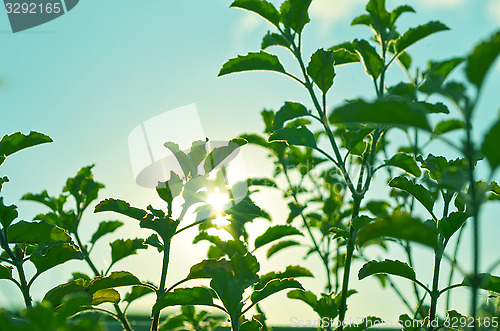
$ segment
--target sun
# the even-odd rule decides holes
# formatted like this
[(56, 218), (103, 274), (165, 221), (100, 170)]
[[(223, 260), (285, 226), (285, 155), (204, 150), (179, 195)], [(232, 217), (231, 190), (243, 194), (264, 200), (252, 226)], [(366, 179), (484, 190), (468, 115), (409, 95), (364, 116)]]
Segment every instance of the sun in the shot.
[(211, 193), (208, 197), (206, 202), (212, 206), (215, 211), (219, 214), (220, 214), (224, 211), (224, 207), (230, 200), (228, 195), (224, 193), (221, 193), (217, 191), (218, 192)]

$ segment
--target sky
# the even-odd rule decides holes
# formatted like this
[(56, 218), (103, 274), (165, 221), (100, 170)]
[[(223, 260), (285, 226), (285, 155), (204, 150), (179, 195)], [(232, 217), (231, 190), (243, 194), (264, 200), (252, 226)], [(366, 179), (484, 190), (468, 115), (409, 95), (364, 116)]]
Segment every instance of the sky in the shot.
[[(10, 29), (6, 12), (0, 11), (0, 88), (1, 116), (0, 135), (34, 130), (49, 135), (55, 142), (18, 153), (2, 165), (1, 172), (12, 180), (2, 190), (5, 202), (19, 205), (20, 218), (28, 219), (45, 210), (40, 206), (19, 200), (26, 192), (39, 192), (46, 188), (53, 195), (59, 194), (67, 177), (73, 176), (83, 166), (94, 164), (95, 178), (107, 185), (99, 197), (122, 198), (139, 207), (162, 206), (153, 189), (137, 186), (131, 163), (128, 145), (129, 134), (142, 123), (169, 110), (195, 104), (204, 134), (212, 140), (228, 140), (246, 132), (261, 132), (262, 126), (259, 113), (263, 108), (278, 109), (285, 100), (300, 101), (310, 107), (306, 93), (294, 82), (281, 75), (260, 72), (217, 77), (218, 71), (227, 59), (259, 49), (262, 36), (273, 27), (251, 13), (229, 7), (230, 2), (223, 0), (144, 1), (122, 0), (84, 0), (68, 13), (52, 21), (29, 30), (13, 34)], [(417, 65), (425, 66), (428, 60), (438, 60), (467, 54), (477, 42), (500, 28), (500, 0), (415, 0), (409, 2), (419, 14), (403, 16), (401, 30), (438, 18), (452, 29), (425, 40), (410, 50)], [(304, 54), (308, 56), (319, 47), (327, 47), (358, 37), (368, 37), (368, 30), (363, 27), (350, 27), (351, 19), (362, 13), (366, 2), (361, 0), (313, 0), (310, 12), (312, 20), (304, 32)], [(374, 280), (356, 282), (353, 276), (353, 285), (362, 293), (352, 297), (349, 314), (354, 317), (369, 314), (395, 320), (401, 312), (400, 303), (390, 290), (382, 291)], [(328, 106), (340, 105), (343, 100), (361, 95), (374, 97), (371, 84), (359, 65), (337, 69), (336, 83)], [(168, 283), (172, 284), (186, 275), (190, 266), (204, 258), (206, 246), (189, 244), (196, 232), (192, 231), (175, 241)], [(478, 139), (498, 115), (499, 103), (497, 93), (500, 83), (500, 66), (498, 62), (489, 77), (475, 121)], [(284, 294), (263, 304), (272, 324), (288, 325), (292, 317), (311, 320), (315, 315), (299, 302), (289, 301), (283, 306)], [(159, 276), (160, 257), (151, 249), (116, 266), (134, 271), (141, 279), (154, 280)], [(150, 235), (147, 231), (139, 231), (134, 221), (113, 215), (94, 215), (89, 212), (85, 217), (84, 236), (90, 236), (100, 220), (119, 218), (127, 225), (108, 239)], [(60, 272), (43, 275), (35, 282), (34, 297), (38, 301), (49, 288), (68, 279), (74, 268), (83, 265), (72, 262), (59, 267)], [(268, 262), (262, 261), (262, 271), (281, 270), (289, 263), (317, 266), (317, 261), (302, 261), (302, 251), (290, 250)], [(243, 151), (247, 175), (260, 175), (265, 161), (261, 150), (249, 148)], [(11, 284), (0, 282), (0, 306), (15, 306), (21, 304), (21, 296)], [(286, 217), (286, 206), (262, 196), (259, 201), (278, 218)], [(104, 242), (98, 251), (97, 262), (104, 270), (109, 259)], [(170, 116), (162, 128), (174, 132), (184, 120)], [(496, 249), (493, 234), (485, 229), (484, 252)], [(136, 310), (145, 312), (151, 303), (151, 298), (137, 304)], [(258, 220), (251, 228), (261, 234), (267, 223)], [(422, 249), (422, 258), (416, 263), (426, 269), (428, 253)], [(304, 285), (319, 292), (318, 281), (305, 280)], [(298, 71), (289, 58), (282, 61), (293, 73)], [(387, 5), (390, 10), (404, 2), (388, 0)], [(376, 304), (377, 296), (386, 298), (388, 305)], [(456, 296), (465, 299), (468, 292), (463, 291)]]

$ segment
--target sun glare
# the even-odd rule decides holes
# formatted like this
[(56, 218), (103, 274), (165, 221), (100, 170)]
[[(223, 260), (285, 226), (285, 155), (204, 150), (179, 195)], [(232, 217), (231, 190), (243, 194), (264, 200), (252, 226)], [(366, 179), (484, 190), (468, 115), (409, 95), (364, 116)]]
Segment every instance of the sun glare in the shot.
[(228, 195), (224, 193), (216, 192), (210, 194), (207, 199), (207, 203), (209, 204), (219, 213), (223, 212), (224, 208), (224, 207), (230, 200)]

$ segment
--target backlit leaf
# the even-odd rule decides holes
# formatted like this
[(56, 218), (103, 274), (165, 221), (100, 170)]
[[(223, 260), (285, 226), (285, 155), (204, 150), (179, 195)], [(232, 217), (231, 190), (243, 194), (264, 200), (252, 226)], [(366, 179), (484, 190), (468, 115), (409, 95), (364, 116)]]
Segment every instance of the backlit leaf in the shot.
[(296, 118), (309, 115), (310, 113), (305, 106), (300, 103), (296, 102), (287, 101), (274, 116), (273, 125), (273, 130), (281, 129), (285, 122)]
[(407, 127), (407, 126), (419, 128), (429, 131), (431, 130), (425, 114), (420, 108), (403, 101), (381, 101), (368, 102), (361, 100), (354, 100), (342, 106), (335, 108), (329, 118), (331, 124), (346, 123), (372, 123)]
[(411, 217), (407, 215), (401, 215), (397, 216), (391, 216), (379, 218), (373, 222), (364, 226), (363, 228), (359, 230), (357, 238), (357, 244), (362, 245), (368, 241), (374, 239), (386, 237), (405, 240), (414, 241), (433, 248), (437, 248), (437, 231), (421, 222), (417, 219)]
[(105, 302), (110, 303), (116, 303), (120, 302), (120, 295), (117, 290), (111, 289), (103, 289), (96, 292), (92, 294), (92, 300), (91, 304), (94, 305), (98, 305)]
[(0, 154), (6, 157), (14, 153), (26, 148), (45, 143), (52, 142), (52, 139), (46, 135), (37, 132), (31, 131), (28, 135), (18, 132), (8, 135), (4, 135), (0, 141)]
[(111, 233), (112, 233), (117, 229), (123, 225), (123, 223), (119, 221), (102, 221), (101, 223), (100, 221), (98, 228), (94, 234), (92, 236), (90, 243), (95, 244), (97, 241), (99, 239), (105, 235)]
[(314, 53), (312, 54), (311, 59), (307, 68), (307, 72), (313, 81), (324, 94), (332, 87), (335, 75), (334, 65), (334, 61), (333, 52), (328, 50), (326, 51), (323, 49), (319, 49)]
[(152, 316), (153, 316), (160, 312), (164, 308), (173, 306), (198, 305), (213, 306), (213, 295), (211, 290), (205, 287), (199, 286), (200, 287), (187, 288), (183, 288), (175, 289), (174, 291), (165, 293), (165, 294), (158, 298), (152, 309)]
[(468, 214), (461, 212), (453, 212), (446, 217), (438, 221), (437, 226), (438, 229), (445, 238), (448, 239), (463, 225), (469, 216)]
[(315, 294), (310, 291), (306, 291), (301, 289), (296, 289), (287, 293), (287, 297), (291, 299), (297, 299), (303, 301), (313, 309), (316, 309), (317, 303), (317, 298)]
[(261, 49), (263, 50), (269, 47), (274, 46), (280, 46), (284, 47), (288, 49), (290, 45), (290, 42), (284, 37), (280, 34), (268, 32), (263, 38), (261, 45)]
[(254, 290), (259, 290), (263, 288), (266, 284), (272, 280), (277, 279), (293, 278), (302, 277), (314, 277), (314, 275), (307, 269), (303, 267), (296, 265), (291, 265), (286, 267), (285, 271), (279, 272), (270, 272), (260, 276), (260, 282), (254, 286)]
[[(495, 292), (500, 294), (500, 277), (491, 275), (486, 273), (482, 273), (477, 275), (477, 276), (479, 280), (479, 288), (489, 291)], [(462, 282), (462, 284), (468, 286), (472, 286), (472, 280), (474, 276), (475, 275), (468, 275), (470, 276), (466, 276)]]
[(275, 241), (284, 237), (294, 235), (298, 235), (303, 236), (301, 232), (296, 228), (289, 225), (277, 225), (268, 228), (264, 233), (255, 239), (255, 249), (256, 249), (269, 243)]
[(67, 243), (58, 243), (43, 249), (38, 249), (32, 253), (30, 257), (30, 261), (34, 264), (39, 274), (54, 267), (61, 264), (73, 259), (83, 260), (84, 259), (83, 255), (77, 247), (71, 244)]
[(278, 10), (274, 7), (272, 3), (264, 0), (235, 0), (230, 7), (236, 7), (248, 10), (256, 13), (270, 22), (277, 27), (279, 27), (280, 18), (280, 14)]
[(12, 222), (14, 220), (18, 217), (17, 206), (13, 205), (6, 206), (3, 201), (3, 197), (0, 197), (0, 222), (4, 228), (8, 228), (9, 226)]
[(292, 28), (295, 32), (300, 34), (307, 23), (309, 23), (310, 19), (308, 14), (308, 10), (312, 0), (285, 0), (280, 7), (281, 19), (285, 26)]
[(485, 136), (481, 149), (481, 151), (485, 156), (492, 170), (495, 170), (500, 164), (500, 154), (498, 149), (499, 147), (498, 145), (500, 141), (500, 119), (493, 126)]
[(123, 200), (115, 199), (107, 199), (100, 202), (95, 208), (94, 212), (113, 211), (130, 217), (140, 221), (146, 216), (147, 212), (141, 209), (129, 206), (131, 205)]
[(465, 124), (463, 121), (456, 119), (451, 119), (447, 120), (444, 120), (440, 122), (435, 126), (434, 131), (435, 134), (442, 134), (447, 133), (451, 131), (463, 129), (465, 128)]
[(49, 244), (55, 242), (69, 242), (71, 239), (69, 235), (61, 228), (52, 224), (50, 224), (44, 221), (35, 222), (20, 221), (8, 227), (8, 239), (10, 243), (42, 243)]
[(369, 44), (366, 40), (355, 40), (354, 44), (356, 52), (357, 52), (362, 60), (366, 70), (369, 75), (373, 77), (373, 79), (377, 79), (383, 70), (384, 64), (381, 58), (378, 54), (375, 48)]
[(421, 175), (421, 171), (416, 162), (414, 158), (408, 154), (404, 153), (396, 153), (388, 162), (388, 164), (399, 168), (402, 169), (416, 177), (418, 177)]
[(129, 303), (134, 301), (144, 296), (154, 292), (152, 288), (141, 286), (132, 286), (132, 287), (131, 291), (125, 294), (124, 301), (128, 302)]
[(144, 240), (136, 238), (137, 239), (128, 239), (124, 240), (122, 239), (118, 239), (110, 243), (111, 249), (111, 264), (114, 264), (120, 260), (131, 255), (136, 254), (138, 249), (146, 249), (148, 246), (144, 244)]
[(204, 165), (204, 169), (206, 173), (208, 173), (213, 170), (217, 168), (225, 160), (239, 148), (247, 143), (247, 141), (241, 138), (236, 138), (231, 140), (230, 140), (226, 146), (218, 147), (213, 149), (206, 158)]
[(301, 244), (297, 242), (290, 240), (283, 240), (273, 245), (268, 249), (267, 254), (267, 258), (269, 258), (273, 255), (285, 248), (293, 246), (297, 246)]
[(361, 280), (369, 276), (377, 274), (386, 274), (403, 277), (413, 281), (417, 278), (414, 270), (407, 264), (403, 262), (396, 260), (390, 260), (386, 259), (385, 261), (377, 261), (373, 260), (369, 262), (365, 263), (358, 273), (358, 279)]
[(468, 80), (479, 88), (481, 87), (487, 73), (500, 53), (500, 31), (494, 34), (490, 39), (481, 43), (475, 47), (471, 55), (467, 58), (466, 73)]
[(403, 177), (395, 177), (389, 184), (389, 186), (400, 189), (409, 193), (414, 197), (432, 214), (433, 212), (434, 200), (431, 195), (425, 187), (419, 184), (415, 184)]
[(0, 279), (11, 279), (12, 277), (12, 271), (13, 267), (11, 266), (0, 265)]
[(282, 290), (291, 288), (298, 289), (303, 289), (302, 285), (296, 280), (292, 278), (287, 278), (283, 279), (274, 279), (270, 281), (260, 290), (256, 291), (251, 294), (251, 299), (252, 303), (256, 303)]
[(447, 26), (440, 22), (436, 21), (431, 21), (429, 23), (412, 28), (407, 31), (397, 39), (395, 46), (397, 53), (401, 53), (407, 48), (419, 41), (432, 34), (442, 31), (449, 30)]
[(310, 130), (303, 126), (299, 127), (283, 128), (274, 132), (269, 138), (269, 142), (278, 141), (285, 141), (288, 145), (303, 146), (315, 148), (316, 146), (316, 140), (313, 133)]
[(92, 293), (96, 292), (103, 289), (113, 288), (118, 287), (136, 285), (140, 285), (141, 283), (139, 279), (128, 271), (114, 271), (109, 276), (105, 277), (100, 276), (93, 279), (88, 285), (88, 290)]
[(280, 72), (281, 74), (286, 72), (283, 66), (276, 55), (273, 55), (263, 51), (257, 52), (251, 52), (246, 55), (233, 58), (229, 60), (224, 64), (219, 73), (218, 76), (221, 76), (233, 73), (239, 72), (259, 70)]

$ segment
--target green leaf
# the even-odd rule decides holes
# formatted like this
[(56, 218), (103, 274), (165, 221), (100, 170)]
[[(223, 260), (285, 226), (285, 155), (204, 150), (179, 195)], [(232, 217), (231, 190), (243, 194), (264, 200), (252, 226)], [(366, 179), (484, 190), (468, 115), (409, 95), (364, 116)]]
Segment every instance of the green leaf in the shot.
[(147, 238), (144, 243), (146, 244), (154, 247), (157, 248), (158, 252), (160, 253), (163, 251), (164, 247), (163, 243), (160, 241), (157, 234), (153, 234)]
[(174, 154), (174, 155), (182, 169), (184, 176), (188, 177), (191, 172), (195, 171), (192, 167), (191, 163), (188, 157), (184, 152), (180, 150), (180, 148), (178, 144), (173, 142), (167, 142), (163, 145), (172, 152), (170, 153)]
[(354, 40), (355, 50), (359, 55), (362, 60), (366, 70), (369, 75), (373, 77), (373, 79), (377, 79), (383, 70), (384, 64), (381, 58), (374, 47), (369, 44), (366, 40)]
[(258, 331), (262, 330), (262, 325), (259, 321), (255, 320), (251, 320), (253, 321), (247, 321), (242, 324), (239, 329), (241, 331)]
[(199, 287), (174, 289), (174, 291), (165, 293), (164, 295), (158, 298), (152, 309), (152, 316), (156, 315), (163, 309), (167, 307), (175, 306), (179, 305), (183, 306), (188, 305), (197, 305), (214, 306), (213, 299), (213, 294), (211, 290), (206, 287), (200, 286)]
[(394, 126), (413, 127), (420, 128), (431, 132), (431, 129), (426, 117), (426, 113), (422, 111), (421, 107), (402, 101), (386, 101), (380, 100), (372, 102), (368, 102), (361, 100), (354, 100), (344, 105), (334, 109), (329, 119), (332, 124), (345, 123), (374, 123)]
[(313, 309), (315, 310), (317, 306), (317, 300), (318, 302), (316, 295), (310, 291), (306, 291), (301, 289), (296, 289), (287, 293), (287, 297), (291, 299), (295, 299), (303, 301)]
[(207, 148), (206, 146), (208, 141), (208, 137), (206, 141), (200, 140), (194, 141), (191, 146), (190, 151), (187, 156), (190, 162), (191, 168), (191, 175), (194, 176), (198, 175), (198, 167), (205, 158), (207, 154)]
[(482, 84), (487, 73), (494, 62), (500, 53), (500, 31), (497, 31), (490, 39), (483, 42), (476, 46), (473, 51), (467, 59), (467, 64), (465, 69), (468, 80), (475, 85), (478, 89), (481, 88)]
[(207, 259), (192, 266), (190, 269), (189, 275), (185, 279), (197, 279), (210, 278), (211, 271), (215, 269), (223, 269), (228, 272), (232, 272), (231, 262), (223, 259), (219, 260), (211, 259)]
[(146, 216), (147, 212), (141, 209), (129, 206), (131, 205), (123, 200), (115, 199), (107, 199), (100, 202), (95, 208), (94, 212), (113, 211), (130, 217), (140, 221)]
[(465, 222), (470, 215), (462, 212), (453, 212), (446, 217), (438, 221), (437, 227), (441, 234), (447, 239), (449, 239)]
[(300, 277), (314, 277), (314, 275), (307, 269), (303, 267), (296, 265), (291, 265), (286, 267), (285, 271), (279, 272), (270, 272), (260, 276), (260, 282), (253, 287), (256, 291), (261, 289), (272, 280), (277, 279), (295, 278)]
[(46, 189), (39, 194), (33, 194), (29, 193), (24, 195), (21, 199), (22, 200), (33, 201), (41, 203), (45, 205), (55, 212), (60, 211), (62, 211), (63, 206), (67, 199), (66, 195), (61, 195), (57, 198), (50, 197), (47, 192)]
[(52, 142), (52, 139), (46, 135), (37, 132), (31, 131), (28, 135), (18, 132), (8, 135), (4, 135), (0, 141), (0, 154), (6, 157), (14, 153), (26, 148), (45, 143)]
[(254, 304), (261, 301), (269, 296), (278, 292), (285, 289), (289, 289), (291, 288), (304, 290), (303, 289), (302, 285), (296, 280), (292, 278), (287, 278), (283, 279), (274, 279), (270, 281), (265, 285), (263, 289), (256, 291), (251, 294), (251, 300)]
[(358, 279), (361, 280), (369, 276), (377, 274), (386, 274), (391, 275), (398, 276), (414, 281), (416, 280), (416, 275), (414, 270), (407, 264), (403, 262), (396, 260), (390, 260), (386, 259), (385, 261), (377, 261), (373, 260), (369, 262), (365, 263), (358, 273)]
[(423, 186), (419, 184), (415, 184), (407, 179), (403, 177), (395, 177), (389, 184), (390, 188), (391, 187), (400, 189), (409, 193), (414, 197), (428, 210), (431, 215), (433, 215), (433, 206), (435, 201), (432, 197), (428, 190)]
[(91, 166), (82, 167), (77, 173), (75, 177), (69, 178), (67, 179), (66, 184), (63, 189), (63, 192), (68, 192), (75, 198), (76, 202), (80, 205), (83, 210), (93, 201), (97, 199), (99, 190), (105, 186), (101, 183), (94, 181), (92, 169), (95, 165), (89, 165)]
[(0, 197), (0, 222), (4, 228), (8, 228), (9, 226), (12, 222), (14, 220), (18, 217), (17, 206), (13, 205), (8, 206), (4, 205), (3, 198), (4, 197)]
[(396, 153), (388, 162), (388, 164), (399, 168), (402, 169), (416, 177), (417, 177), (421, 176), (421, 171), (416, 162), (414, 158), (408, 154), (404, 153)]
[(465, 128), (465, 124), (463, 121), (456, 119), (448, 119), (450, 120), (445, 120), (441, 121), (435, 126), (434, 131), (435, 134), (442, 134), (447, 133), (451, 131), (463, 129)]
[(309, 64), (307, 68), (307, 72), (313, 81), (324, 94), (332, 87), (335, 75), (334, 65), (334, 61), (333, 52), (329, 50), (325, 51), (322, 47), (312, 54)]
[(329, 50), (333, 51), (334, 66), (352, 63), (360, 62), (360, 56), (356, 53), (354, 43), (346, 42), (341, 44), (330, 47)]
[(308, 13), (308, 9), (312, 1), (313, 0), (286, 0), (281, 4), (280, 9), (281, 17), (282, 21), (286, 27), (292, 28), (296, 33), (300, 34), (305, 26), (310, 20)]
[(204, 165), (204, 169), (207, 174), (216, 168), (227, 158), (234, 152), (243, 145), (247, 144), (246, 140), (239, 138), (235, 138), (228, 142), (227, 146), (218, 147), (213, 149), (206, 158)]
[(432, 34), (442, 31), (449, 30), (447, 26), (440, 22), (436, 21), (431, 21), (429, 23), (412, 28), (407, 31), (396, 40), (395, 48), (397, 53), (401, 53), (407, 48), (419, 41)]
[(452, 71), (459, 65), (464, 62), (464, 58), (453, 58), (444, 61), (438, 62), (430, 62), (428, 70), (423, 74), (425, 81), (419, 86), (419, 90), (425, 93), (429, 94), (440, 91), (441, 87), (445, 80)]
[(92, 294), (92, 300), (91, 304), (94, 305), (98, 305), (102, 303), (114, 303), (116, 304), (120, 302), (120, 295), (117, 290), (111, 289), (103, 289), (96, 292)]
[(310, 113), (305, 106), (300, 103), (296, 102), (287, 101), (274, 116), (273, 125), (273, 130), (282, 129), (284, 122), (300, 117), (310, 115)]
[(257, 273), (260, 269), (260, 265), (255, 257), (251, 253), (247, 253), (244, 255), (237, 253), (231, 257), (231, 265), (234, 272), (234, 275), (240, 285), (240, 287), (244, 289), (255, 283), (257, 283), (259, 280)]
[(500, 119), (493, 126), (485, 136), (481, 149), (481, 151), (486, 158), (493, 172), (500, 164), (500, 154), (498, 151), (498, 144), (500, 141)]
[[(478, 287), (485, 290), (495, 292), (500, 294), (500, 277), (491, 275), (486, 273), (482, 273), (477, 275), (479, 283)], [(472, 281), (474, 277), (474, 275), (468, 275), (470, 276), (466, 276), (462, 282), (463, 285), (468, 286), (472, 286)]]
[(144, 244), (144, 240), (136, 238), (137, 239), (128, 239), (124, 240), (122, 239), (118, 239), (110, 243), (111, 249), (111, 259), (112, 257), (111, 263), (112, 265), (124, 258), (132, 255), (136, 254), (138, 249), (146, 249), (148, 246)]
[(63, 298), (68, 295), (74, 293), (86, 293), (86, 282), (82, 279), (78, 279), (65, 283), (61, 284), (53, 288), (46, 293), (42, 301), (47, 301), (51, 303), (53, 307), (57, 307), (63, 302)]
[(283, 240), (273, 245), (268, 249), (267, 254), (267, 258), (269, 258), (273, 255), (285, 248), (293, 246), (298, 246), (301, 244), (300, 243), (290, 240)]
[[(3, 184), (9, 182), (9, 181), (8, 177), (4, 176), (5, 177), (0, 177), (0, 191), (2, 190)], [(0, 156), (0, 166), (5, 158), (2, 156)]]
[(415, 11), (411, 6), (405, 5), (401, 5), (403, 6), (399, 6), (393, 10), (390, 14), (390, 24), (392, 27), (400, 16), (402, 14), (406, 12), (416, 13), (415, 12)]
[(132, 287), (131, 291), (125, 294), (124, 301), (130, 303), (144, 296), (154, 292), (152, 288), (141, 286), (132, 286)]
[(406, 215), (394, 215), (377, 219), (373, 222), (364, 226), (358, 233), (357, 240), (358, 245), (362, 245), (370, 240), (386, 237), (417, 242), (430, 247), (435, 248), (437, 247), (437, 231), (416, 219)]
[(256, 13), (270, 22), (277, 27), (279, 27), (280, 18), (280, 14), (278, 10), (274, 7), (272, 3), (264, 0), (235, 0), (230, 7), (236, 7), (248, 10)]
[(36, 222), (20, 221), (8, 227), (8, 241), (11, 243), (42, 243), (49, 244), (55, 242), (68, 242), (72, 239), (65, 231), (64, 229), (44, 221)]
[(263, 50), (269, 47), (274, 46), (281, 46), (287, 48), (288, 50), (290, 46), (290, 42), (284, 37), (280, 34), (268, 32), (263, 38), (261, 45), (261, 49)]
[(263, 246), (271, 242), (275, 241), (284, 237), (294, 235), (298, 235), (303, 236), (301, 231), (290, 225), (277, 225), (268, 228), (264, 233), (255, 239), (255, 249)]
[(273, 71), (285, 74), (286, 73), (285, 69), (279, 60), (277, 56), (263, 51), (257, 52), (251, 52), (246, 55), (233, 58), (229, 60), (224, 64), (219, 73), (218, 76), (221, 76), (233, 73), (239, 72), (259, 70)]
[(112, 233), (124, 224), (120, 221), (102, 221), (101, 223), (100, 221), (98, 228), (94, 234), (93, 234), (91, 239), (90, 242), (91, 244), (95, 244), (100, 238), (107, 234)]
[(109, 276), (105, 277), (99, 276), (93, 279), (88, 285), (88, 291), (92, 293), (99, 291), (99, 290), (112, 288), (125, 286), (140, 285), (141, 281), (134, 275), (127, 271), (114, 271)]
[(12, 271), (13, 267), (11, 266), (5, 266), (0, 264), (0, 279), (12, 279)]
[(288, 145), (303, 146), (309, 147), (316, 148), (316, 140), (313, 133), (310, 130), (303, 126), (299, 127), (283, 128), (274, 132), (269, 138), (269, 142), (278, 141), (285, 141)]
[(58, 243), (42, 249), (39, 248), (31, 254), (30, 261), (34, 264), (39, 274), (54, 267), (61, 264), (73, 259), (83, 260), (84, 259), (83, 255), (76, 246), (69, 243)]

